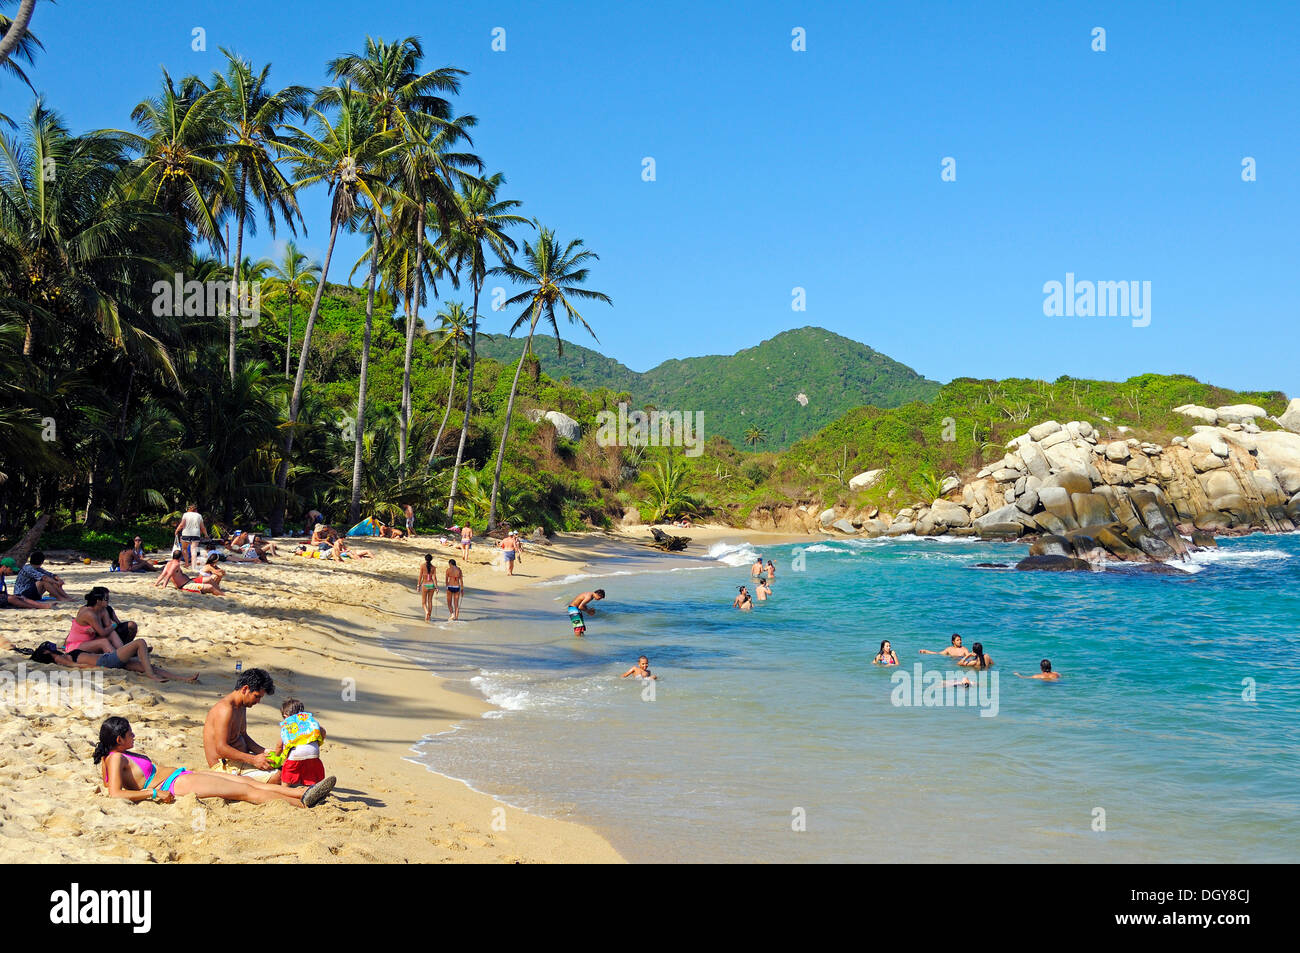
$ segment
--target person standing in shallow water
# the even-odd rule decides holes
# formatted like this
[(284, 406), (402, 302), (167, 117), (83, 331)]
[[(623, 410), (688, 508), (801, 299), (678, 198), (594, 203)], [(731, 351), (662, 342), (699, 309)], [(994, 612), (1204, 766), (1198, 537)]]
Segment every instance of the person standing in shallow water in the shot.
[(457, 564), (455, 559), (449, 559), (447, 567), (445, 571), (446, 599), (449, 615), (449, 621), (459, 621), (459, 610), (464, 583), (463, 578), (463, 572)]

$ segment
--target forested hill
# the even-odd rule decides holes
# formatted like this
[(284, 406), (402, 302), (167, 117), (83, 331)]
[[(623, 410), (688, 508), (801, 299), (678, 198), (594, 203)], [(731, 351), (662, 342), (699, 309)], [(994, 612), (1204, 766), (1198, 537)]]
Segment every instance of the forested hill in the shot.
[[(779, 450), (822, 429), (851, 409), (867, 405), (888, 408), (933, 397), (941, 385), (865, 345), (821, 328), (806, 327), (788, 331), (732, 355), (712, 355), (669, 360), (641, 374), (587, 347), (565, 341), (563, 357), (557, 354), (554, 338), (535, 339), (535, 349), (547, 374), (558, 379), (566, 377), (582, 388), (602, 386), (631, 393), (635, 406), (652, 405), (663, 410), (702, 411), (706, 436), (722, 435), (737, 446), (752, 445)], [(514, 362), (523, 348), (523, 340), (500, 337), (481, 346), (480, 353), (503, 362)]]

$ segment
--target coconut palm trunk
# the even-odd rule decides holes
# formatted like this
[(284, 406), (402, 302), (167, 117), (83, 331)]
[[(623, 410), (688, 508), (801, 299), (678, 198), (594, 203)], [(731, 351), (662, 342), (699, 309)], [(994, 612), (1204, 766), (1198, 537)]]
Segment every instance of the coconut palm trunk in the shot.
[(0, 41), (0, 64), (7, 60), (13, 50), (22, 40), (27, 31), (34, 9), (36, 0), (22, 0), (8, 31)]
[(237, 217), (237, 239), (235, 259), (232, 274), (231, 294), (227, 304), (229, 311), (229, 375), (231, 383), (234, 384), (236, 373), (236, 361), (237, 331), (241, 301), (240, 294), (239, 275), (242, 264), (242, 241), (245, 217), (242, 201)]
[(453, 402), (457, 371), (458, 357), (458, 341), (454, 346), (451, 365), (451, 381), (448, 394), (446, 410), (433, 444), (432, 452), (436, 454), (446, 428)]
[(376, 281), (379, 265), (380, 234), (378, 221), (372, 215), (372, 224), (374, 231), (372, 253), (367, 285), (367, 303), (358, 391), (358, 401), (355, 428), (355, 443), (350, 514), (350, 522), (354, 524), (360, 520), (363, 460), (363, 450), (368, 379), (368, 368), (372, 335), (375, 292)]
[(339, 228), (339, 221), (332, 222), (330, 237), (325, 256), (320, 277), (305, 328), (301, 352), (290, 403), (289, 425), (286, 431), (282, 458), (277, 473), (277, 499), (271, 519), (271, 535), (283, 534), (285, 510), (287, 505), (286, 495), (289, 464), (293, 443), (293, 429), (297, 422), (301, 406), (301, 398), (314, 324), (317, 317)]
[[(459, 439), (457, 453), (454, 464), (446, 513), (446, 523), (450, 526), (454, 517), (454, 508), (457, 496), (458, 479), (463, 460), (470, 425), (477, 354), (476, 348), (478, 324), (478, 305), (482, 282), (479, 280), (474, 283), (473, 311), (471, 315), (471, 331), (467, 377), (467, 391), (464, 420)], [(432, 466), (432, 453), (428, 464)]]
[(496, 520), (501, 473), (504, 459), (504, 454), (508, 443), (513, 409), (522, 368), (525, 360), (531, 352), (531, 344), (540, 314), (540, 303), (535, 307), (526, 344), (517, 366), (508, 400), (505, 419), (494, 474), (487, 530), (491, 532), (496, 526)]
[(399, 428), (399, 464), (401, 476), (405, 477), (408, 436), (411, 416), (411, 372), (415, 326), (418, 319), (421, 274), (423, 265), (423, 242), (425, 223), (425, 206), (421, 204), (417, 217), (416, 240), (416, 258), (415, 271), (412, 277), (410, 297), (414, 301), (407, 320), (404, 362), (402, 400)]
[(290, 361), (292, 341), (293, 319), (293, 299), (295, 295), (291, 293), (288, 297), (288, 312), (285, 369), (284, 373), (286, 381), (289, 379), (290, 371)]

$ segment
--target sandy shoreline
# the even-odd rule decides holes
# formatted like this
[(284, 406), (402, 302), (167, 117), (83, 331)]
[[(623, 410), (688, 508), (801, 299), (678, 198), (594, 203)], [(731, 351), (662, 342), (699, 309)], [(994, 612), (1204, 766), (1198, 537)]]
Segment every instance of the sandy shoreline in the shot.
[[(202, 684), (157, 683), (124, 671), (103, 673), (102, 708), (6, 695), (0, 734), (0, 862), (58, 862), (619, 862), (620, 856), (601, 836), (581, 825), (524, 813), (406, 759), (421, 739), (483, 714), (490, 706), (384, 647), (384, 641), (424, 630), (413, 579), (429, 540), (363, 542), (376, 556), (342, 565), (284, 555), (268, 564), (234, 564), (229, 571), (227, 600), (152, 588), (154, 574), (111, 574), (103, 563), (46, 562), (77, 598), (94, 584), (108, 586), (121, 619), (134, 619), (163, 665), (179, 674), (199, 673)], [(330, 736), (321, 758), (340, 781), (333, 797), (313, 811), (182, 798), (172, 805), (139, 804), (109, 797), (89, 758), (103, 717), (128, 717), (138, 736), (136, 749), (169, 766), (203, 767), (201, 728), (207, 708), (232, 687), (236, 662), (269, 670), (276, 682), (277, 694), (249, 712), (250, 734), (264, 746), (276, 743), (279, 701), (298, 696), (318, 715)], [(466, 567), (466, 616), (472, 613), (476, 588), (506, 594), (507, 601), (531, 584), (581, 572), (603, 558), (649, 553), (644, 526), (609, 534), (565, 534), (548, 547), (531, 547), (513, 578), (492, 564), (499, 554), (477, 544), (467, 562), (450, 548), (433, 548), (440, 571), (449, 555)], [(54, 610), (6, 610), (0, 614), (0, 636), (28, 649), (47, 639), (62, 644), (79, 600)], [(717, 540), (796, 539), (720, 527), (694, 527), (690, 555), (699, 557)], [(12, 651), (0, 651), (0, 673), (49, 673)]]

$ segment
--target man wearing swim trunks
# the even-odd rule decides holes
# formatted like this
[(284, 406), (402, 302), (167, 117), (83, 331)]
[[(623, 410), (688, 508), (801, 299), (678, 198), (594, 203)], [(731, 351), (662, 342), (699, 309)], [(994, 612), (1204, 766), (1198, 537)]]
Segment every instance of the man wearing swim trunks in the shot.
[(590, 616), (594, 616), (595, 610), (589, 603), (605, 599), (605, 592), (602, 588), (597, 590), (583, 593), (571, 601), (567, 608), (574, 630), (575, 636), (582, 637), (585, 633), (585, 625), (581, 615), (585, 613)]
[(521, 561), (521, 546), (517, 531), (511, 531), (499, 544), (503, 551), (508, 573), (512, 576), (516, 560)]
[(951, 645), (943, 650), (937, 651), (922, 649), (919, 650), (919, 654), (935, 654), (959, 658), (965, 658), (972, 654), (969, 649), (964, 648), (962, 642), (962, 638), (958, 633), (951, 636)]
[(234, 691), (223, 697), (208, 713), (204, 727), (204, 747), (209, 769), (242, 776), (272, 784), (279, 783), (281, 772), (274, 769), (265, 754), (265, 748), (257, 744), (247, 733), (247, 709), (259, 703), (265, 696), (275, 694), (273, 679), (263, 670), (255, 668), (241, 673), (236, 682)]

